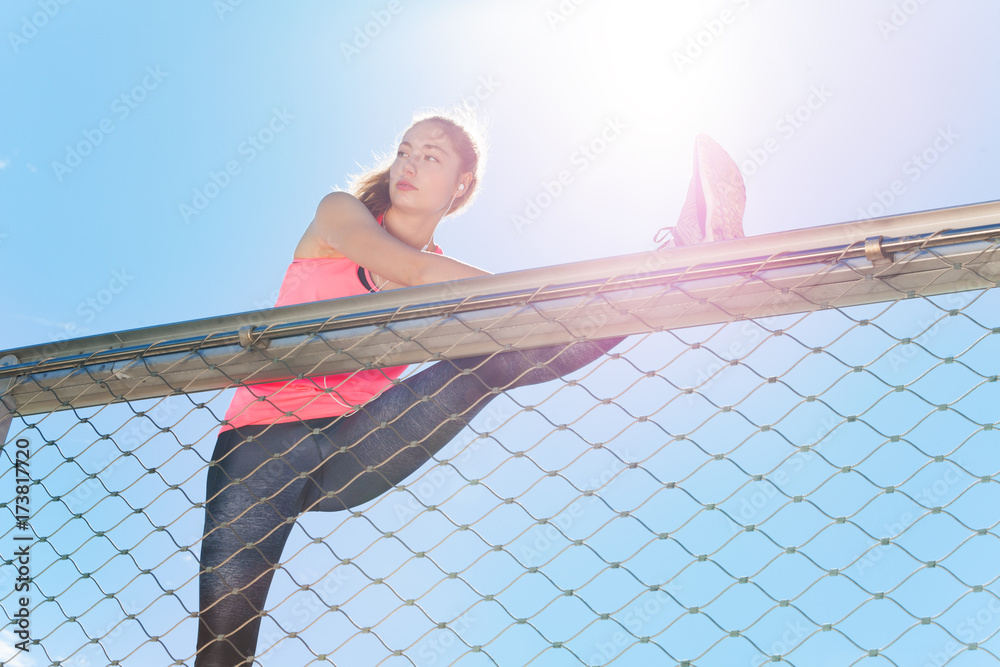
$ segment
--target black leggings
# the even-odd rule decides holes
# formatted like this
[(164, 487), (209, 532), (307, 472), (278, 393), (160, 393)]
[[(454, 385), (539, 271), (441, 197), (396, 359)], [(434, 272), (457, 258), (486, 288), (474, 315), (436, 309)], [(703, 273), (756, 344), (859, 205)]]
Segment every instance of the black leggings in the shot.
[(337, 511), (351, 508), (376, 498), (414, 472), (464, 428), (483, 407), (502, 390), (546, 381), (570, 373), (598, 358), (622, 339), (618, 338), (440, 362), (398, 383), (348, 417), (233, 428), (219, 435), (207, 480), (205, 533), (201, 548), (200, 613), (196, 667), (227, 667), (252, 664), (265, 600), (275, 570), (294, 518), (306, 511)]

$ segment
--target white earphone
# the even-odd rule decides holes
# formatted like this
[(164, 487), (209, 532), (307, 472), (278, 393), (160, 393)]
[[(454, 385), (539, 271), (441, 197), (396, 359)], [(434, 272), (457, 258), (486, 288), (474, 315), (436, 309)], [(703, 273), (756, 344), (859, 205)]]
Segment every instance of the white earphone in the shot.
[(463, 184), (459, 184), (458, 188), (459, 190), (463, 190), (465, 189), (465, 185)]

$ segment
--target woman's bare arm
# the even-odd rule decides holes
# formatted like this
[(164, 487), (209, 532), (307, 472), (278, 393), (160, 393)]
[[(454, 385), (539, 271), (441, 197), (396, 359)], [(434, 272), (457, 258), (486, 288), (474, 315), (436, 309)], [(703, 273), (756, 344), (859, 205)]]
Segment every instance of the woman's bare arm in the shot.
[(357, 198), (345, 192), (334, 192), (325, 196), (318, 206), (316, 214), (296, 249), (295, 257), (321, 256), (343, 256), (399, 286), (412, 286), (489, 275), (487, 272), (449, 257), (415, 249), (388, 233)]

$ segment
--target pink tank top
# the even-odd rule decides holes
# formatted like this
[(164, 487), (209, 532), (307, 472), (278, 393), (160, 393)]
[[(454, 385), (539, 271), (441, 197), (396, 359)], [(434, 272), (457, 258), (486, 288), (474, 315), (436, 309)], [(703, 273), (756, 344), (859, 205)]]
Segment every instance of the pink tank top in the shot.
[[(404, 372), (406, 365), (261, 384), (238, 388), (226, 413), (222, 430), (248, 425), (268, 424), (340, 416), (354, 411), (389, 387)], [(275, 306), (284, 306), (369, 293), (371, 281), (366, 272), (348, 258), (312, 258), (294, 259), (286, 272)], [(435, 245), (434, 252), (441, 254), (441, 249)]]

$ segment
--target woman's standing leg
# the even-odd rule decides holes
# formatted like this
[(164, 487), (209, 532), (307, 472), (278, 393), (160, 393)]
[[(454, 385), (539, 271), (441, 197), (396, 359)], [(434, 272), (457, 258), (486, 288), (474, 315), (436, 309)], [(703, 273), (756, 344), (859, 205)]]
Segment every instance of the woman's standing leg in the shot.
[(311, 438), (311, 430), (299, 422), (263, 427), (247, 427), (225, 431), (219, 437), (208, 474), (204, 536), (201, 547), (200, 610), (196, 666), (227, 667), (252, 664), (265, 600), (285, 542), (293, 524), (286, 520), (301, 513), (303, 492), (307, 482), (299, 473), (315, 468), (319, 461), (317, 448)]

